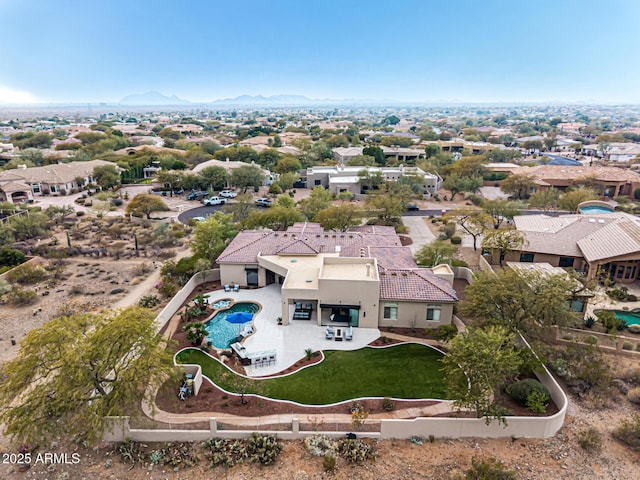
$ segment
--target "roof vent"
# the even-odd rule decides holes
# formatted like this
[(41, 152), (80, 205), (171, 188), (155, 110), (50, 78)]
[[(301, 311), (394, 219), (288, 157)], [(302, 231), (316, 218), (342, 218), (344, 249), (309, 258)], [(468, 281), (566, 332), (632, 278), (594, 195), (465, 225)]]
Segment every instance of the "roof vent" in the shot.
[(308, 283), (312, 283), (312, 279), (308, 278), (304, 280), (306, 281), (304, 282)]
[(397, 273), (396, 272), (392, 272), (391, 275), (393, 276), (397, 276)]
[(407, 277), (408, 276), (407, 272), (402, 272), (402, 276)]
[(602, 219), (598, 219), (598, 223), (600, 224), (604, 224), (606, 222)]
[(336, 245), (335, 248), (335, 253), (340, 253), (341, 251), (341, 247), (340, 245)]
[(290, 260), (291, 263), (295, 263), (298, 261), (296, 260), (298, 259), (294, 258)]
[(285, 234), (283, 234), (283, 237), (287, 237), (288, 236), (285, 232)]
[(593, 218), (589, 219), (589, 223), (595, 223), (595, 219), (591, 219)]

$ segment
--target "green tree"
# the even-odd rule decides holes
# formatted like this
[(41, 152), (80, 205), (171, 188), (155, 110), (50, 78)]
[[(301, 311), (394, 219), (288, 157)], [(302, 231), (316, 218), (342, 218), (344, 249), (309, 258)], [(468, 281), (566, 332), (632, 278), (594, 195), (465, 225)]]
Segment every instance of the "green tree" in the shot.
[(386, 162), (386, 158), (385, 157), (384, 152), (380, 147), (374, 146), (363, 147), (363, 156), (370, 156), (375, 159), (375, 163), (379, 166), (384, 166)]
[(5, 425), (7, 434), (20, 442), (34, 442), (47, 445), (58, 436), (71, 436), (91, 443), (100, 439), (108, 424), (105, 417), (123, 415), (139, 407), (140, 400), (152, 402), (157, 388), (173, 374), (174, 369), (171, 352), (167, 349), (156, 329), (154, 312), (140, 307), (131, 307), (116, 312), (86, 313), (57, 318), (30, 332), (22, 341), (16, 358), (3, 364), (0, 370), (0, 421)]
[(281, 187), (283, 191), (286, 191), (292, 189), (293, 185), (300, 177), (299, 173), (292, 172), (288, 172), (280, 175), (276, 183)]
[(441, 264), (446, 264), (451, 265), (455, 258), (455, 254), (457, 251), (457, 247), (448, 241), (442, 240), (436, 240), (423, 246), (416, 252), (415, 257), (416, 263), (421, 266), (432, 267)]
[(478, 190), (482, 186), (483, 182), (482, 177), (477, 176), (475, 177), (462, 177), (457, 174), (449, 174), (443, 182), (443, 188), (451, 191), (451, 200), (453, 200), (457, 194), (467, 192), (472, 193)]
[(556, 211), (559, 206), (559, 202), (560, 194), (558, 190), (554, 188), (545, 188), (532, 193), (529, 199), (529, 207), (539, 209), (546, 213)]
[(481, 154), (476, 156), (469, 156), (463, 157), (448, 167), (452, 173), (456, 174), (461, 177), (482, 177), (486, 171), (485, 162), (485, 158)]
[(488, 232), (482, 240), (482, 248), (493, 249), (498, 250), (500, 254), (499, 261), (501, 267), (507, 251), (518, 251), (525, 247), (528, 243), (523, 233), (513, 229), (495, 229), (495, 230)]
[(382, 194), (367, 196), (366, 204), (370, 211), (377, 216), (380, 224), (387, 225), (391, 225), (394, 219), (398, 218), (402, 215), (403, 209), (401, 201), (391, 196)]
[(525, 174), (512, 174), (502, 181), (500, 187), (503, 192), (518, 200), (528, 198), (531, 190), (535, 186), (534, 180), (532, 177)]
[(138, 194), (126, 205), (126, 212), (134, 216), (141, 217), (145, 214), (147, 219), (149, 219), (152, 212), (163, 211), (168, 211), (169, 209), (163, 200), (158, 196), (150, 194)]
[(343, 232), (347, 231), (350, 227), (360, 225), (360, 223), (364, 213), (362, 209), (356, 205), (347, 203), (335, 206), (330, 206), (317, 212), (313, 217), (313, 221), (318, 223), (325, 229)]
[(170, 196), (173, 197), (173, 191), (181, 185), (184, 175), (182, 172), (173, 170), (159, 170), (155, 176), (158, 182), (164, 185), (168, 185), (170, 192)]
[(258, 159), (257, 163), (261, 166), (266, 169), (272, 170), (282, 156), (280, 152), (274, 148), (264, 148), (258, 155)]
[(249, 165), (245, 166), (242, 166), (231, 170), (230, 183), (237, 188), (243, 189), (243, 193), (245, 193), (249, 187), (260, 187), (264, 181), (264, 175), (261, 169), (255, 165)]
[(232, 215), (234, 222), (238, 223), (242, 223), (250, 214), (254, 207), (254, 201), (253, 197), (249, 194), (244, 193), (237, 196), (234, 203), (226, 204), (223, 208), (224, 212)]
[(514, 333), (502, 326), (489, 326), (483, 329), (471, 327), (455, 336), (450, 342), (447, 355), (442, 359), (448, 396), (454, 400), (454, 406), (459, 409), (473, 409), (477, 418), (486, 417), (487, 425), (493, 418), (506, 424), (501, 408), (495, 406), (494, 398), (505, 381), (515, 376), (518, 372), (522, 359), (516, 346)]
[(120, 183), (120, 175), (115, 165), (104, 165), (95, 167), (93, 171), (93, 178), (96, 184), (105, 189), (116, 186)]
[(274, 230), (283, 230), (297, 222), (304, 221), (304, 217), (301, 212), (294, 208), (290, 208), (279, 205), (275, 205), (270, 208), (265, 210), (253, 210), (243, 224), (245, 228), (255, 228), (259, 227), (270, 228)]
[(598, 198), (591, 189), (583, 188), (577, 188), (577, 189), (565, 192), (561, 195), (558, 203), (560, 208), (572, 212), (576, 212), (580, 203), (590, 200), (595, 200)]
[(220, 212), (216, 212), (203, 221), (196, 224), (194, 228), (194, 237), (191, 243), (191, 249), (195, 257), (206, 259), (213, 263), (226, 247), (230, 240), (234, 238), (238, 231), (237, 227), (231, 214), (224, 214)]
[(48, 225), (48, 218), (44, 213), (38, 212), (27, 215), (14, 216), (6, 223), (11, 236), (17, 241), (21, 241), (39, 238), (45, 238), (51, 235)]
[(429, 159), (434, 156), (435, 156), (441, 152), (441, 147), (437, 144), (428, 144), (425, 148), (425, 154), (427, 159)]
[(540, 338), (551, 325), (570, 326), (576, 322), (576, 315), (570, 312), (568, 302), (585, 289), (584, 285), (571, 275), (551, 275), (538, 272), (518, 272), (507, 268), (498, 270), (494, 273), (480, 272), (476, 274), (476, 280), (465, 289), (465, 298), (459, 304), (460, 312), (471, 319), (473, 323), (479, 325), (496, 324)]
[(202, 184), (206, 186), (206, 188), (219, 189), (217, 190), (224, 188), (229, 177), (228, 173), (223, 167), (217, 166), (210, 166), (204, 168), (198, 172), (198, 176), (200, 177)]
[(328, 207), (333, 197), (330, 191), (321, 186), (318, 186), (313, 188), (308, 198), (300, 200), (299, 204), (299, 208), (304, 215), (309, 219), (313, 219), (318, 212)]
[(495, 199), (491, 200), (484, 200), (482, 203), (482, 207), (485, 211), (487, 213), (492, 216), (494, 229), (499, 229), (505, 219), (508, 220), (513, 220), (514, 217), (521, 214), (524, 206), (521, 202), (511, 201), (503, 199)]
[(290, 155), (285, 155), (278, 160), (274, 170), (276, 173), (283, 174), (291, 172), (296, 174), (297, 176), (302, 167), (300, 161), (296, 158)]
[(373, 171), (367, 168), (359, 170), (358, 174), (359, 182), (367, 186), (367, 190), (371, 190), (380, 186), (384, 182), (384, 178), (379, 171)]
[(471, 208), (462, 208), (449, 211), (444, 217), (444, 220), (454, 222), (468, 234), (473, 237), (473, 245), (474, 251), (477, 250), (477, 240), (485, 231), (488, 225), (492, 224), (493, 218), (481, 209)]

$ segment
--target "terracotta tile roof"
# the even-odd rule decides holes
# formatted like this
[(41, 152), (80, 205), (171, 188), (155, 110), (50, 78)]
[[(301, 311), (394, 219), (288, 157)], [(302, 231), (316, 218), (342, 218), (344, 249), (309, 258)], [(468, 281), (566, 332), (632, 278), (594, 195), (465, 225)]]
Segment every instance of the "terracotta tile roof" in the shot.
[(311, 255), (319, 254), (319, 250), (303, 240), (299, 239), (287, 243), (276, 250), (276, 254), (290, 254)]
[(446, 280), (436, 277), (430, 269), (424, 268), (416, 268), (414, 269), (381, 269), (379, 273), (380, 277), (380, 298), (384, 300), (398, 300), (417, 301), (440, 302), (453, 302), (457, 301), (457, 296), (455, 290)]

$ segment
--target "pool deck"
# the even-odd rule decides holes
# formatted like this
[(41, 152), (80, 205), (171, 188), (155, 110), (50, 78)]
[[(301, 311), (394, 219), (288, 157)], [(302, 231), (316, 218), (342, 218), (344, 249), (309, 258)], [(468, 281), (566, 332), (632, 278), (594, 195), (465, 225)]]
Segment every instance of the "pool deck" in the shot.
[(306, 356), (304, 351), (308, 348), (315, 350), (354, 350), (364, 347), (380, 336), (379, 329), (353, 327), (353, 341), (342, 341), (326, 340), (325, 335), (325, 327), (319, 326), (314, 321), (300, 320), (291, 320), (289, 325), (277, 325), (277, 318), (281, 316), (281, 297), (279, 285), (275, 284), (263, 288), (255, 289), (242, 289), (238, 292), (226, 292), (222, 290), (207, 292), (209, 296), (209, 304), (225, 298), (232, 298), (237, 302), (248, 301), (258, 303), (263, 307), (254, 318), (255, 333), (246, 339), (243, 343), (248, 352), (258, 352), (274, 350), (278, 353), (276, 363), (268, 366), (259, 367), (245, 366), (248, 376), (259, 376), (270, 375), (284, 370)]
[[(598, 286), (594, 291), (595, 295), (588, 305), (585, 314), (585, 318), (588, 316), (596, 316), (594, 312), (596, 310), (629, 310), (640, 309), (640, 301), (630, 302), (622, 302), (614, 300), (606, 295), (604, 287)], [(633, 294), (640, 298), (640, 282), (635, 282), (631, 284), (625, 284), (630, 294)]]

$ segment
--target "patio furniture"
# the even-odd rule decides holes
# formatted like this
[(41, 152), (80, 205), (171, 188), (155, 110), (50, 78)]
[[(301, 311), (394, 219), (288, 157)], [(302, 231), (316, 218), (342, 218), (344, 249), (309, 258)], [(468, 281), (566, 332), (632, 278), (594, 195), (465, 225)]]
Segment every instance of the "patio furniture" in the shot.
[(310, 320), (311, 316), (311, 312), (307, 311), (295, 311), (293, 315), (292, 319), (297, 320)]
[(235, 292), (239, 292), (240, 288), (240, 285), (236, 285), (238, 284), (234, 285), (233, 290)]
[(325, 334), (326, 339), (330, 339), (329, 340), (333, 339), (334, 333), (333, 327), (327, 326)]
[(304, 309), (305, 310), (309, 311), (310, 313), (313, 310), (312, 305), (311, 303), (306, 303)]
[(343, 335), (344, 329), (340, 328), (337, 328), (335, 334), (335, 341), (342, 341), (343, 339)]
[(231, 292), (231, 290), (230, 285), (226, 284), (225, 286), (224, 284), (224, 291), (227, 292)]
[(345, 340), (350, 341), (351, 341), (353, 337), (353, 333), (352, 326), (349, 326), (344, 335)]
[(300, 311), (298, 310), (302, 310), (302, 303), (300, 302), (295, 302), (295, 310)]

